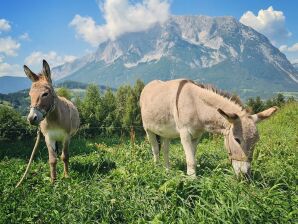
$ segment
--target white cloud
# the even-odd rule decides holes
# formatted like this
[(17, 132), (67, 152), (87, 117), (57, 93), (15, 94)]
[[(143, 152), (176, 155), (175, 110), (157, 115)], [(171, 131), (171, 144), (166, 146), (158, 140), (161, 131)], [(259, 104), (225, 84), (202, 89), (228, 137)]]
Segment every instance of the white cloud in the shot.
[(279, 50), (283, 52), (297, 52), (298, 54), (298, 43), (293, 44), (292, 46), (282, 45), (279, 47)]
[(3, 57), (0, 56), (0, 76), (8, 75), (11, 76), (17, 76), (22, 75), (23, 72), (18, 64), (10, 64), (3, 61), (4, 60)]
[(71, 62), (73, 62), (76, 58), (77, 60), (77, 57), (72, 55), (67, 55), (63, 57), (64, 63)]
[(76, 15), (71, 22), (70, 25), (74, 27), (76, 31), (76, 36), (81, 38), (92, 45), (95, 46), (100, 43), (103, 42), (108, 39), (107, 35), (108, 33), (106, 29), (106, 27), (96, 25), (95, 21), (90, 17), (81, 17), (80, 15)]
[(20, 40), (29, 41), (31, 40), (29, 34), (27, 33), (23, 33), (23, 34), (19, 36), (19, 38)]
[(113, 40), (125, 33), (143, 31), (158, 23), (162, 24), (169, 18), (169, 9), (170, 5), (168, 0), (144, 0), (140, 3), (133, 4), (126, 0), (106, 0), (100, 7), (105, 19), (106, 24), (102, 25), (97, 25), (95, 21), (90, 17), (83, 17), (77, 14), (69, 24), (76, 30), (77, 36), (94, 46), (95, 46), (109, 39)]
[(13, 39), (10, 37), (3, 37), (5, 38), (0, 38), (0, 53), (3, 53), (9, 56), (17, 56), (17, 52), (16, 51), (20, 48), (21, 44), (17, 42)]
[(241, 19), (240, 17), (240, 22), (255, 29), (256, 30), (261, 33), (268, 37), (269, 39), (275, 43), (283, 40), (286, 38), (291, 36), (291, 33), (286, 29), (285, 22), (285, 17), (282, 11), (275, 11), (271, 5), (269, 8), (265, 10), (261, 9), (256, 16), (253, 12), (249, 11), (248, 11), (242, 15)]
[(279, 48), (279, 50), (286, 54), (287, 57), (291, 63), (298, 63), (298, 43), (296, 43), (291, 46), (285, 45), (281, 45)]
[(25, 60), (25, 64), (29, 66), (33, 66), (40, 67), (42, 64), (42, 60), (44, 59), (48, 62), (51, 67), (54, 67), (63, 64), (67, 62), (71, 62), (77, 58), (78, 57), (76, 57), (72, 55), (66, 55), (62, 56), (57, 54), (55, 51), (51, 51), (47, 53), (45, 53), (38, 51), (34, 51), (36, 52), (32, 52)]
[(8, 21), (4, 19), (0, 19), (0, 34), (2, 30), (3, 31), (8, 31), (11, 29), (11, 25), (10, 27), (9, 21)]

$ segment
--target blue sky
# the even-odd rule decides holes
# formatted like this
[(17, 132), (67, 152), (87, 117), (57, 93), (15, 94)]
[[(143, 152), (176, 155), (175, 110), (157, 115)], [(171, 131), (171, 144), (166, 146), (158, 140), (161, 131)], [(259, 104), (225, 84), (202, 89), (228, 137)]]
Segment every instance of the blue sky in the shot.
[[(24, 75), (22, 68), (23, 64), (27, 64), (37, 71), (41, 68), (40, 60), (44, 58), (48, 60), (51, 67), (84, 55), (95, 50), (98, 44), (108, 39), (114, 39), (124, 33), (145, 29), (154, 23), (163, 21), (170, 15), (198, 15), (221, 16), (233, 16), (245, 24), (251, 26), (268, 37), (274, 45), (287, 55), (290, 61), (298, 63), (298, 16), (297, 12), (298, 6), (298, 1), (292, 0), (252, 0), (248, 1), (230, 0), (146, 0), (127, 0), (53, 0), (49, 1), (27, 0), (0, 0), (0, 76), (7, 75)], [(132, 23), (125, 23), (129, 20), (128, 13), (136, 17)], [(146, 15), (146, 20), (137, 17), (137, 15)]]

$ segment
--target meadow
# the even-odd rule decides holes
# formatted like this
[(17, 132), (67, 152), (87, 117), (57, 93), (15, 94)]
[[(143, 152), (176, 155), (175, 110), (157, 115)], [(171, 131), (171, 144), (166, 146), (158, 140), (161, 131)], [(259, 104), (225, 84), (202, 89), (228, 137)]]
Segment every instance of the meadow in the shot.
[(85, 139), (79, 135), (73, 138), (70, 149), (71, 154), (70, 163), (70, 178), (66, 179), (62, 178), (63, 165), (61, 161), (58, 162), (58, 179), (54, 185), (50, 183), (47, 150), (43, 141), (40, 146), (28, 177), (20, 187), (16, 189), (15, 185), (23, 173), (31, 152), (34, 142), (30, 141), (0, 142), (0, 223), (298, 223), (298, 193), (297, 189), (298, 177), (298, 103), (293, 103), (283, 107), (277, 114), (268, 120), (258, 125), (261, 138), (255, 148), (251, 180), (237, 179), (234, 174), (223, 145), (223, 137), (215, 135), (206, 135), (201, 141), (198, 147), (197, 160), (197, 169), (198, 177), (194, 179), (190, 178), (185, 175), (186, 168), (185, 159), (182, 147), (178, 140), (172, 141), (170, 148), (171, 170), (167, 172), (162, 164), (154, 165), (149, 143), (142, 137), (138, 138), (133, 146), (129, 140), (114, 137), (106, 138)]

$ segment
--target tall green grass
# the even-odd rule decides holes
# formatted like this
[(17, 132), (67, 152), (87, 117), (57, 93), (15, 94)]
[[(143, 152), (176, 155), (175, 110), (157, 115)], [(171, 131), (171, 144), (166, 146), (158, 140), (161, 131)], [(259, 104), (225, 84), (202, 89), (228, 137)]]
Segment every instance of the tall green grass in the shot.
[(234, 175), (223, 146), (223, 138), (216, 136), (202, 139), (199, 145), (197, 157), (198, 162), (197, 169), (198, 177), (194, 179), (188, 178), (185, 174), (186, 166), (182, 147), (178, 140), (173, 142), (170, 149), (171, 170), (167, 173), (162, 165), (154, 166), (149, 144), (146, 140), (139, 140), (133, 148), (128, 141), (116, 139), (97, 139), (89, 140), (74, 138), (71, 144), (71, 156), (70, 179), (62, 179), (63, 166), (60, 160), (58, 164), (59, 178), (53, 186), (50, 182), (46, 147), (42, 144), (33, 164), (31, 171), (27, 179), (19, 189), (13, 188), (22, 174), (31, 152), (33, 142), (0, 143), (0, 223), (298, 223), (297, 173), (298, 163), (297, 153), (298, 147), (298, 104), (291, 104), (281, 109), (275, 116), (259, 125), (259, 130), (261, 138), (255, 149), (252, 174), (252, 180), (237, 180)]

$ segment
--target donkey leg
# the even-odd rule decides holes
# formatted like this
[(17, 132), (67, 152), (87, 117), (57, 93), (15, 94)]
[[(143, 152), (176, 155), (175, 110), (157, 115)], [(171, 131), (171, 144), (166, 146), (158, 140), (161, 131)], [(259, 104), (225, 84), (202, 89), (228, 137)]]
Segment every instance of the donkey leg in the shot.
[(193, 139), (192, 138), (192, 143), (195, 151), (194, 151), (196, 155), (197, 149), (197, 147), (202, 135), (201, 133), (197, 138)]
[(55, 151), (56, 141), (52, 140), (47, 136), (46, 135), (45, 139), (48, 150), (49, 159), (50, 171), (51, 178), (51, 182), (54, 183), (56, 179), (56, 169), (57, 159), (57, 155)]
[(170, 166), (169, 165), (169, 139), (165, 138), (162, 138), (162, 146), (161, 146), (163, 153), (164, 163), (167, 170), (169, 170)]
[(69, 146), (70, 138), (67, 137), (63, 142), (63, 146), (62, 151), (61, 158), (64, 164), (64, 177), (67, 178), (69, 177), (69, 151), (68, 153), (69, 149)]
[(196, 176), (196, 165), (195, 154), (195, 150), (194, 145), (192, 141), (192, 138), (189, 132), (185, 129), (186, 130), (181, 130), (180, 133), (181, 142), (183, 146), (186, 158), (187, 168), (187, 174), (191, 176)]
[(155, 134), (150, 131), (146, 131), (148, 139), (151, 145), (152, 149), (153, 157), (154, 157), (154, 161), (156, 164), (159, 160), (159, 145), (157, 141), (156, 134)]

